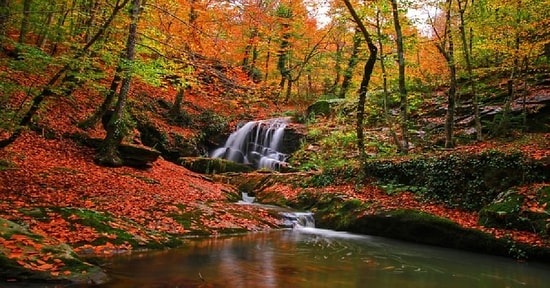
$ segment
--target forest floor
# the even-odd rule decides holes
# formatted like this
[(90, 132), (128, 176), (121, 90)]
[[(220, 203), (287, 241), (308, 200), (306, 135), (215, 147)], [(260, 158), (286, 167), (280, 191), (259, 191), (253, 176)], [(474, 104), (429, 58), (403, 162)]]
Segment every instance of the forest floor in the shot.
[[(53, 136), (36, 130), (25, 131), (14, 143), (0, 150), (0, 217), (23, 226), (34, 235), (41, 235), (53, 243), (67, 243), (78, 252), (106, 255), (162, 245), (182, 236), (211, 235), (248, 231), (263, 231), (279, 227), (281, 221), (264, 208), (227, 201), (229, 193), (238, 193), (234, 187), (214, 182), (206, 176), (195, 173), (161, 158), (154, 163), (152, 168), (144, 170), (129, 167), (109, 168), (96, 165), (93, 160), (95, 155), (94, 149), (80, 145), (63, 135), (80, 131), (74, 124), (94, 110), (93, 101), (84, 90), (75, 94), (72, 100), (60, 99), (47, 105), (38, 127), (46, 127), (55, 129)], [(516, 240), (538, 246), (550, 246), (550, 242), (534, 233), (480, 227), (477, 222), (478, 213), (446, 208), (441, 204), (419, 202), (412, 193), (404, 192), (390, 195), (373, 184), (359, 187), (349, 184), (319, 188), (325, 193), (346, 193), (349, 197), (378, 202), (380, 207), (417, 209), (450, 219), (465, 227), (483, 230), (498, 237), (509, 235)], [(0, 233), (0, 253), (28, 269), (48, 272), (54, 275), (71, 272), (63, 268), (64, 264), (54, 259), (37, 244), (38, 240), (28, 235), (12, 236)], [(519, 148), (534, 158), (550, 157), (550, 134), (537, 134), (526, 144), (520, 144)], [(247, 104), (248, 112), (258, 119), (269, 117), (275, 111), (285, 111), (304, 107), (279, 106), (267, 101), (258, 101), (257, 105)], [(492, 141), (456, 148), (462, 150), (505, 149), (518, 146), (512, 142)], [(295, 198), (298, 194), (310, 189), (279, 183), (274, 186), (289, 199)], [(210, 96), (210, 108), (219, 109), (221, 113), (232, 113), (225, 108), (223, 96)], [(186, 97), (186, 101), (203, 106), (206, 100), (193, 94)], [(99, 127), (85, 132), (94, 137), (104, 137), (104, 131)], [(144, 85), (134, 85), (134, 98), (140, 90), (155, 90)], [(175, 95), (175, 91), (163, 91), (163, 97), (170, 99)], [(91, 223), (93, 214), (102, 221)], [(4, 139), (8, 133), (2, 132), (0, 139)]]

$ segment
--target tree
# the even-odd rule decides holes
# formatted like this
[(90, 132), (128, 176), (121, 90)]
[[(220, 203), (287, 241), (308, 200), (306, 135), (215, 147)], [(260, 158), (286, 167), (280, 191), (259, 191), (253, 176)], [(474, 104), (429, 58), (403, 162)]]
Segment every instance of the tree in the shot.
[(450, 81), (447, 99), (447, 111), (445, 123), (445, 148), (454, 148), (454, 141), (453, 137), (455, 104), (457, 83), (456, 68), (454, 53), (454, 42), (451, 27), (452, 0), (446, 0), (445, 5), (445, 17), (444, 21), (443, 34), (440, 33), (437, 28), (435, 23), (432, 18), (432, 27), (438, 41), (436, 45), (439, 51), (445, 58), (450, 75)]
[(5, 41), (4, 37), (6, 36), (7, 29), (10, 18), (11, 13), (10, 12), (11, 0), (0, 0), (0, 51), (3, 49)]
[(359, 92), (359, 97), (357, 109), (357, 121), (356, 130), (358, 141), (358, 147), (362, 165), (363, 168), (366, 157), (363, 132), (366, 96), (371, 76), (373, 72), (377, 57), (377, 48), (371, 38), (370, 34), (363, 23), (361, 19), (356, 12), (349, 0), (344, 0), (344, 2), (355, 22), (361, 31), (366, 42), (370, 53), (367, 61), (364, 67), (363, 77), (360, 86)]
[(402, 31), (399, 19), (399, 14), (396, 0), (392, 0), (392, 10), (394, 25), (396, 33), (396, 40), (398, 58), (399, 68), (399, 91), (400, 99), (401, 121), (401, 129), (403, 141), (402, 145), (400, 145), (402, 152), (407, 153), (409, 144), (408, 141), (408, 118), (407, 113), (408, 107), (407, 92), (405, 82), (405, 62), (404, 58), (403, 37)]
[(30, 14), (31, 10), (32, 0), (24, 0), (23, 3), (23, 9), (22, 13), (23, 15), (21, 23), (18, 42), (22, 44), (23, 42), (24, 44), (25, 37), (27, 33), (29, 28)]
[(132, 0), (129, 29), (125, 54), (123, 60), (125, 69), (123, 72), (123, 78), (115, 110), (106, 128), (107, 134), (97, 154), (95, 159), (99, 164), (107, 166), (120, 166), (124, 164), (119, 156), (117, 150), (126, 133), (126, 124), (123, 118), (124, 113), (132, 78), (133, 70), (133, 63), (135, 59), (137, 36), (137, 30), (140, 14), (142, 9), (141, 4), (141, 0)]
[(345, 98), (347, 92), (351, 83), (352, 78), (354, 70), (359, 61), (359, 51), (361, 44), (361, 31), (359, 27), (357, 27), (353, 36), (353, 40), (352, 51), (346, 69), (345, 69), (341, 87), (339, 94), (339, 98)]
[(77, 62), (88, 53), (91, 47), (100, 39), (122, 8), (125, 7), (129, 0), (117, 0), (109, 17), (98, 30), (92, 38), (79, 50), (71, 57), (69, 62), (61, 67), (48, 81), (37, 95), (33, 98), (27, 111), (20, 120), (18, 124), (19, 127), (6, 139), (0, 141), (0, 148), (4, 147), (14, 142), (22, 133), (22, 128), (30, 124), (32, 119), (32, 118), (41, 106), (44, 100), (56, 94), (54, 91), (57, 88), (61, 87), (68, 81), (72, 80), (72, 77), (67, 73), (71, 71), (73, 64)]
[[(476, 84), (473, 78), (473, 70), (471, 60), (470, 46), (467, 39), (466, 30), (465, 13), (468, 6), (468, 0), (457, 0), (460, 21), (459, 26), (460, 37), (462, 44), (462, 51), (466, 66), (468, 81), (470, 85), (470, 89), (472, 96), (472, 103), (474, 110), (474, 118), (476, 134), (476, 138), (479, 142), (483, 140), (482, 132), (482, 128), (480, 119), (479, 108), (479, 101), (477, 93)], [(469, 33), (473, 33), (471, 29)], [(470, 40), (472, 36), (474, 35), (470, 35)]]

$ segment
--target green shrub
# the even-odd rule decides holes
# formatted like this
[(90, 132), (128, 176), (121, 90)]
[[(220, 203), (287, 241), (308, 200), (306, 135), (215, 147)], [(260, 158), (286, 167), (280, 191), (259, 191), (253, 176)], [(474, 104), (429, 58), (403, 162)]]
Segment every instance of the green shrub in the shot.
[(543, 168), (535, 162), (527, 160), (522, 153), (504, 153), (496, 151), (488, 151), (478, 154), (451, 154), (439, 157), (420, 158), (399, 162), (388, 160), (375, 160), (366, 162), (366, 175), (377, 178), (384, 185), (391, 184), (395, 186), (397, 184), (417, 187), (426, 200), (434, 200), (445, 204), (450, 207), (459, 207), (470, 210), (478, 210), (492, 201), (500, 193), (513, 186), (544, 180)]

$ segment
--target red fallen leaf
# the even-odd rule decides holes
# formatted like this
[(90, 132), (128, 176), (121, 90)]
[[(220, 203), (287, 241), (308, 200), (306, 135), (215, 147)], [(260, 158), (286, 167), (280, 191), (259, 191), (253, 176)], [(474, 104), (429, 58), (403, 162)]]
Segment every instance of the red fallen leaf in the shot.
[(8, 256), (9, 259), (21, 258), (23, 255), (23, 253), (19, 251), (17, 252), (11, 252)]
[(50, 272), (51, 275), (55, 277), (59, 276), (60, 274), (60, 272), (58, 271), (54, 271)]
[(67, 276), (71, 274), (71, 271), (67, 270), (66, 270), (62, 273), (66, 276)]
[(40, 265), (35, 267), (35, 270), (44, 271), (52, 270), (54, 267), (54, 265), (47, 263)]

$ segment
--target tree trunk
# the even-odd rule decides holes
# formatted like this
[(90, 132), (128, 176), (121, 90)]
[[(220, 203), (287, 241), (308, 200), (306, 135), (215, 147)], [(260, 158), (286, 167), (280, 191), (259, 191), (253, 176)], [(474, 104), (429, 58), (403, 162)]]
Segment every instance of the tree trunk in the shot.
[(46, 14), (46, 18), (43, 25), (40, 29), (39, 35), (38, 35), (37, 39), (36, 46), (41, 49), (43, 48), (48, 38), (48, 35), (51, 29), (51, 25), (53, 21), (54, 16), (54, 12), (53, 11), (55, 8), (55, 1), (51, 0), (48, 3), (48, 10), (49, 10)]
[(137, 39), (137, 30), (139, 18), (141, 10), (141, 0), (132, 0), (132, 5), (131, 9), (129, 30), (126, 47), (125, 58), (128, 67), (123, 72), (124, 75), (116, 107), (107, 127), (107, 134), (97, 154), (95, 159), (100, 165), (111, 166), (120, 166), (124, 164), (117, 152), (118, 147), (122, 141), (125, 134), (125, 125), (123, 118), (128, 95), (130, 89), (133, 71), (132, 67), (136, 54), (135, 50)]
[(117, 89), (122, 79), (121, 77), (122, 69), (122, 65), (118, 64), (113, 79), (110, 85), (109, 92), (100, 106), (93, 114), (84, 121), (78, 124), (78, 126), (83, 129), (87, 129), (96, 125), (96, 124), (110, 108), (117, 92)]
[(357, 120), (356, 131), (358, 140), (357, 141), (360, 156), (361, 170), (361, 174), (364, 173), (365, 164), (366, 158), (363, 129), (364, 123), (363, 124), (364, 119), (366, 96), (371, 76), (376, 62), (377, 54), (377, 49), (361, 19), (357, 14), (349, 0), (344, 0), (345, 4), (364, 37), (370, 53), (367, 61), (364, 67), (364, 72), (359, 91), (359, 97), (357, 109)]
[(399, 71), (399, 89), (400, 99), (401, 121), (401, 129), (403, 141), (402, 146), (402, 153), (408, 153), (408, 145), (409, 147), (408, 138), (408, 107), (407, 92), (405, 82), (405, 65), (404, 56), (403, 39), (401, 27), (399, 20), (399, 16), (397, 4), (396, 0), (392, 0), (392, 11), (394, 23), (396, 34), (396, 41), (398, 57)]
[(456, 66), (454, 56), (454, 45), (451, 28), (451, 16), (452, 0), (446, 0), (446, 4), (444, 34), (443, 36), (440, 35), (435, 27), (433, 27), (435, 33), (439, 41), (436, 46), (445, 59), (450, 73), (450, 87), (448, 92), (447, 101), (448, 106), (445, 123), (445, 148), (454, 148), (454, 141), (453, 137), (455, 104), (457, 80), (456, 77)]
[(11, 13), (10, 12), (11, 0), (0, 0), (0, 52), (4, 47), (4, 43), (3, 39), (6, 35), (8, 25)]
[(181, 107), (185, 93), (185, 88), (184, 86), (180, 86), (173, 104), (169, 112), (170, 117), (174, 118), (179, 116), (181, 113)]
[(30, 20), (30, 14), (31, 10), (32, 0), (24, 0), (23, 3), (23, 8), (21, 24), (19, 37), (17, 41), (21, 44), (24, 43), (26, 35), (27, 34)]
[(339, 94), (339, 98), (345, 98), (348, 89), (351, 83), (352, 78), (355, 67), (359, 61), (358, 56), (361, 43), (361, 32), (359, 28), (356, 28), (353, 38), (353, 43), (352, 52), (349, 59), (347, 68), (344, 72), (342, 84)]
[(457, 84), (456, 73), (456, 65), (454, 57), (454, 43), (451, 28), (451, 12), (452, 0), (447, 0), (448, 5), (448, 9), (446, 15), (446, 24), (448, 44), (448, 49), (446, 55), (446, 57), (450, 72), (450, 86), (448, 94), (448, 106), (445, 125), (445, 148), (454, 148), (454, 131), (454, 114), (455, 110), (456, 88)]
[(400, 141), (394, 128), (394, 124), (390, 116), (387, 103), (389, 98), (389, 94), (387, 82), (387, 74), (385, 62), (384, 46), (382, 41), (383, 37), (381, 29), (380, 16), (380, 9), (377, 9), (376, 18), (376, 25), (377, 37), (380, 59), (380, 65), (382, 73), (383, 81), (383, 110), (385, 122), (389, 129), (390, 135), (398, 148), (400, 152), (402, 149), (402, 142)]
[(334, 68), (335, 70), (335, 74), (336, 74), (333, 82), (331, 86), (327, 89), (326, 93), (331, 95), (335, 95), (339, 84), (341, 79), (341, 66), (343, 50), (343, 44), (337, 41), (336, 45), (335, 60)]
[[(474, 110), (474, 116), (476, 135), (476, 140), (481, 141), (483, 140), (482, 132), (482, 128), (480, 119), (479, 108), (479, 102), (477, 93), (476, 84), (473, 78), (473, 71), (471, 63), (471, 56), (466, 34), (465, 21), (464, 15), (469, 1), (458, 0), (459, 14), (460, 18), (460, 22), (459, 27), (463, 53), (467, 71), (467, 75), (470, 86), (470, 90), (472, 94), (472, 102)], [(470, 33), (474, 33), (472, 29), (470, 29)], [(472, 39), (472, 35), (470, 35), (470, 40)]]

